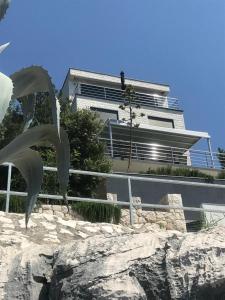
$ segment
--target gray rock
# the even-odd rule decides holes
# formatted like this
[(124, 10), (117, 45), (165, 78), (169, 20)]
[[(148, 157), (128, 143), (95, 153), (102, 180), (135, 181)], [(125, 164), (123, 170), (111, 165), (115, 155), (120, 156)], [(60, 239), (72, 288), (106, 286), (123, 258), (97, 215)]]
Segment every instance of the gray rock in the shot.
[[(31, 220), (35, 226), (31, 226), (27, 231), (21, 226), (22, 216), (14, 214), (1, 214), (0, 225), (0, 299), (47, 300), (95, 299), (99, 300), (110, 299), (140, 299), (161, 300), (178, 299), (203, 300), (224, 299), (225, 295), (225, 229), (221, 227), (197, 233), (184, 233), (162, 230), (155, 226), (146, 225), (130, 227), (117, 226), (110, 224), (93, 224), (85, 222), (77, 222), (77, 226), (70, 226), (57, 216), (50, 218), (40, 215), (34, 215)], [(106, 226), (112, 228), (105, 233), (103, 229)], [(55, 225), (54, 232), (48, 229)], [(49, 240), (45, 241), (47, 235), (52, 236)], [(59, 243), (54, 242), (55, 236)]]
[(11, 263), (11, 267), (8, 276), (8, 280), (5, 286), (5, 295), (4, 299), (10, 300), (15, 299), (37, 299), (42, 300), (49, 299), (49, 284), (52, 273), (52, 266), (53, 250), (49, 247), (33, 245), (32, 249), (27, 249), (21, 252), (15, 256)]

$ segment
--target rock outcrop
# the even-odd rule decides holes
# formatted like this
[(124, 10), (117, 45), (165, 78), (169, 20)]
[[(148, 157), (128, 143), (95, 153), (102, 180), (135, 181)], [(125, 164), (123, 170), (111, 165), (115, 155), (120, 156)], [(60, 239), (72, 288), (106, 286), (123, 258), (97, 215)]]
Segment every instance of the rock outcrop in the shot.
[(181, 233), (177, 231), (166, 231), (155, 225), (138, 225), (131, 227), (108, 224), (94, 224), (80, 221), (64, 220), (57, 216), (41, 214), (33, 214), (28, 231), (24, 227), (24, 219), (22, 215), (0, 213), (0, 299), (22, 299), (26, 300), (65, 299), (150, 299), (224, 299), (225, 295), (225, 229), (221, 227), (197, 233)]

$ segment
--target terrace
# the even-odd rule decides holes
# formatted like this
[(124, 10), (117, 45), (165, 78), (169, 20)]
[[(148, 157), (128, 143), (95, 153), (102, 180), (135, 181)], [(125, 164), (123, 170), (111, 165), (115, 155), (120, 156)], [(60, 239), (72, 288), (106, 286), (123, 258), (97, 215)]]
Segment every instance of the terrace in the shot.
[[(161, 145), (153, 143), (144, 143), (132, 142), (132, 159), (137, 160), (157, 162), (168, 164), (186, 166), (190, 166), (198, 168), (211, 168), (219, 170), (223, 168), (221, 163), (223, 162), (225, 166), (225, 155), (215, 152), (211, 152), (203, 150), (199, 150), (166, 146)], [(112, 142), (112, 148), (110, 139), (101, 138), (103, 139), (100, 139), (106, 143), (106, 155), (110, 156), (115, 159), (128, 159), (130, 150), (130, 141), (113, 139)]]
[[(173, 98), (165, 96), (161, 96), (153, 94), (148, 94), (140, 93), (136, 92), (135, 95), (136, 95), (135, 104), (139, 104), (140, 106), (149, 107), (159, 108), (164, 109), (168, 109), (172, 110), (179, 111), (181, 110), (179, 101), (177, 98)], [(121, 90), (120, 89), (116, 89), (105, 87), (100, 86), (81, 83), (80, 86), (80, 93), (82, 96), (111, 101), (122, 103), (124, 102), (124, 98)]]
[[(160, 128), (155, 126), (132, 128), (132, 159), (144, 163), (161, 163), (161, 165), (189, 166), (204, 169), (211, 169), (220, 170), (225, 168), (225, 155), (215, 152), (213, 152), (211, 148), (210, 137), (207, 133), (187, 130), (179, 130), (167, 128)], [(106, 154), (113, 159), (122, 160), (128, 159), (130, 152), (129, 127), (121, 122), (113, 120), (109, 120), (101, 139), (106, 145)], [(200, 140), (207, 140), (206, 149), (202, 150), (196, 149), (196, 143)]]

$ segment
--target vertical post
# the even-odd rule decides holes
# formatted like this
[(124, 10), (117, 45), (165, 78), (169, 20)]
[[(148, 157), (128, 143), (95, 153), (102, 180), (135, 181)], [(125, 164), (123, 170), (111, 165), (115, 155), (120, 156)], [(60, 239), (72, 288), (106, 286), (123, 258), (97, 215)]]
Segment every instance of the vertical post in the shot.
[(208, 158), (208, 152), (205, 152), (206, 163), (207, 169), (209, 167)]
[(133, 203), (132, 193), (131, 184), (131, 180), (129, 176), (128, 181), (128, 192), (129, 196), (130, 208), (130, 225), (133, 225), (135, 220), (134, 212)]
[(160, 106), (158, 105), (158, 101), (156, 97), (154, 96), (156, 95), (153, 96), (154, 100), (155, 107), (156, 107)]
[(11, 182), (12, 166), (12, 165), (10, 162), (8, 165), (8, 171), (7, 186), (6, 202), (6, 206), (5, 211), (7, 214), (9, 211), (10, 194)]
[(175, 164), (174, 156), (173, 149), (171, 146), (171, 152), (172, 160), (172, 164)]
[(104, 91), (104, 98), (107, 99), (106, 89), (107, 88), (103, 87)]
[(136, 157), (137, 161), (138, 159), (138, 151), (137, 144), (135, 143)]
[(207, 138), (208, 146), (209, 151), (211, 159), (211, 164), (212, 168), (215, 168), (214, 162), (212, 149), (211, 145), (211, 141), (210, 138)]
[(113, 159), (114, 154), (113, 156), (113, 140), (112, 133), (112, 129), (111, 124), (109, 119), (109, 129), (110, 143), (110, 148), (111, 156)]

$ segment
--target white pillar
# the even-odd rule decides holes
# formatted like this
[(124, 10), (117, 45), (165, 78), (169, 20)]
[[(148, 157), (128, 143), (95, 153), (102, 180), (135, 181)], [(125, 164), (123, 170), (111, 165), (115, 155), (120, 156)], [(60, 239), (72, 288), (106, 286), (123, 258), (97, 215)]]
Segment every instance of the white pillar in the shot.
[(135, 222), (135, 214), (134, 216), (135, 211), (133, 210), (135, 210), (133, 204), (132, 189), (131, 184), (131, 180), (132, 179), (128, 178), (128, 192), (130, 207), (129, 205), (130, 211), (130, 225), (133, 225)]
[(7, 186), (6, 202), (6, 206), (5, 211), (7, 214), (9, 211), (10, 194), (11, 184), (11, 179), (12, 169), (12, 165), (13, 164), (9, 163), (8, 167), (8, 171)]

